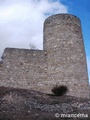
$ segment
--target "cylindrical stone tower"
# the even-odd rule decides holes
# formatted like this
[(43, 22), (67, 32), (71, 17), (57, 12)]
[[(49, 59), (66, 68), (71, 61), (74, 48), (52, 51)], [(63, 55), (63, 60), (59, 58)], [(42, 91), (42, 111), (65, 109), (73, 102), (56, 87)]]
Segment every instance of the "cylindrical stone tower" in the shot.
[(87, 70), (86, 59), (83, 41), (83, 39), (80, 21), (78, 17), (68, 14), (59, 14), (51, 16), (45, 20), (44, 25), (44, 50), (48, 51), (47, 52), (47, 62), (48, 66), (47, 77), (48, 87), (51, 91), (51, 88), (56, 85), (66, 85), (68, 88), (68, 95), (79, 97), (89, 97), (89, 86)]

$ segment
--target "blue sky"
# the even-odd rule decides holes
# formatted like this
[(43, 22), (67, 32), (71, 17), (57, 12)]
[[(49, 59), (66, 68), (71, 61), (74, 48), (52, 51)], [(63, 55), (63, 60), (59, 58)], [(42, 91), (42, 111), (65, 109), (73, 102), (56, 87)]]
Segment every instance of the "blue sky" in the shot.
[(46, 18), (51, 15), (59, 13), (66, 13), (73, 14), (79, 17), (81, 21), (82, 26), (82, 30), (84, 39), (85, 48), (87, 60), (88, 68), (89, 80), (90, 78), (90, 46), (89, 48), (90, 42), (90, 37), (89, 33), (90, 29), (90, 22), (89, 24), (90, 18), (90, 0), (0, 0), (0, 56), (2, 55), (3, 51), (6, 47), (22, 48), (26, 48), (28, 49), (30, 48), (29, 44), (35, 44), (38, 49), (42, 49), (43, 47), (43, 23)]

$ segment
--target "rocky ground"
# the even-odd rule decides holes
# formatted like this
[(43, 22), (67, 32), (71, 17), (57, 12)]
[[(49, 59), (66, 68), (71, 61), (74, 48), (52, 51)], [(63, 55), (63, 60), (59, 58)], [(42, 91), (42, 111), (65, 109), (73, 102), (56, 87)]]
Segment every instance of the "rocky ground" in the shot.
[[(56, 96), (45, 94), (35, 91), (30, 90), (18, 89), (10, 88), (0, 87), (0, 120), (79, 120), (90, 120), (90, 100), (88, 99), (82, 99), (74, 97), (63, 95), (65, 96)], [(64, 113), (64, 117), (63, 115)]]

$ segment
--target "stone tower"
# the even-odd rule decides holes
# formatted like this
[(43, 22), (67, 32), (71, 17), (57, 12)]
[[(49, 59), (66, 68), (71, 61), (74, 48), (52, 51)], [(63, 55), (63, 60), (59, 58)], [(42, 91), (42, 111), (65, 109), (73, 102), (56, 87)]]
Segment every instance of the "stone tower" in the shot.
[(66, 14), (58, 14), (50, 17), (45, 20), (44, 25), (44, 42), (43, 47), (44, 45), (44, 50), (33, 50), (25, 49), (11, 48), (7, 48), (5, 49), (2, 57), (2, 61), (0, 63), (0, 86), (11, 87), (17, 88), (30, 89), (44, 92), (45, 93), (51, 93), (51, 89), (56, 85), (64, 85), (68, 87), (68, 91), (67, 94), (73, 96), (85, 98), (85, 97), (89, 97), (89, 87), (87, 69), (85, 52), (84, 48), (83, 39), (80, 21), (77, 17), (72, 15)]
[(82, 97), (88, 97), (89, 95), (89, 87), (87, 70), (86, 59), (84, 47), (81, 26), (79, 18), (78, 18), (75, 16), (68, 14), (56, 14), (58, 15), (54, 15), (47, 18), (44, 23), (44, 50), (47, 51), (47, 62), (48, 66), (47, 73), (47, 81), (55, 81), (53, 82), (57, 85), (66, 85), (69, 89), (69, 90), (68, 94), (73, 96)]

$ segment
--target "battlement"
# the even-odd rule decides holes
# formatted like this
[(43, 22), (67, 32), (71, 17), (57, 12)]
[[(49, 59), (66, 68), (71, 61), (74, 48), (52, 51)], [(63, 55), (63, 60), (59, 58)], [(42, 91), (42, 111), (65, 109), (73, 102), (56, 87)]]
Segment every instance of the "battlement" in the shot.
[(89, 85), (88, 78), (86, 61), (86, 57), (84, 47), (82, 32), (81, 25), (79, 18), (73, 15), (67, 14), (58, 14), (49, 17), (45, 20), (44, 25), (44, 38), (43, 42), (44, 50), (34, 50), (24, 49), (10, 48), (6, 48), (2, 57), (3, 58), (2, 63), (0, 67), (0, 86), (13, 87), (18, 88), (31, 89), (44, 92), (45, 93), (50, 93), (52, 88), (56, 85), (63, 85), (67, 86), (69, 91), (68, 91), (67, 95), (86, 98), (84, 97), (89, 97)]

